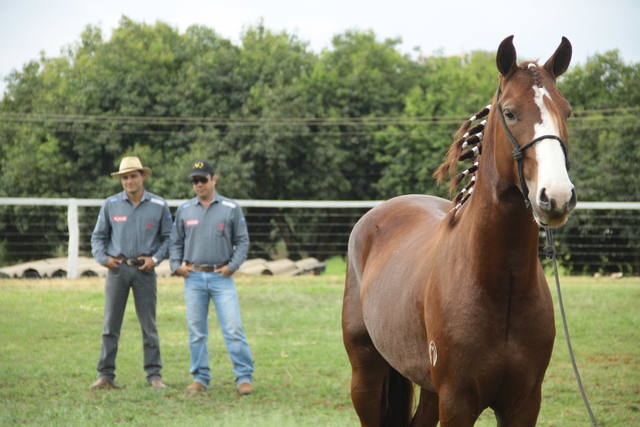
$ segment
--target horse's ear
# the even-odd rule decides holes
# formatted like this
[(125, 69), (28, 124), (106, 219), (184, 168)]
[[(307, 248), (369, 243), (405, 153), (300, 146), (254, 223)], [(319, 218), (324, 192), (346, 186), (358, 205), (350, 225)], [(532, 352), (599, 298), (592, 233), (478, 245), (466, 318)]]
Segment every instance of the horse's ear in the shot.
[(497, 67), (501, 74), (506, 77), (516, 70), (516, 51), (513, 45), (513, 34), (503, 40), (500, 45), (497, 52), (496, 61)]
[(572, 45), (566, 37), (562, 37), (562, 41), (554, 53), (545, 64), (544, 67), (554, 78), (556, 78), (563, 74), (568, 68), (571, 60), (572, 52)]

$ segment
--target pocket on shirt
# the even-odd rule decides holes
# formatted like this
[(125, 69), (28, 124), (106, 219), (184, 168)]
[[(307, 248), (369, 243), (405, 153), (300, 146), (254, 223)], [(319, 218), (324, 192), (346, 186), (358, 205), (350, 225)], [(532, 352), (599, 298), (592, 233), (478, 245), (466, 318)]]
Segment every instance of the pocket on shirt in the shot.
[(147, 222), (145, 223), (144, 224), (144, 228), (145, 234), (150, 234), (148, 235), (154, 236), (156, 235), (158, 231), (159, 223), (157, 222)]

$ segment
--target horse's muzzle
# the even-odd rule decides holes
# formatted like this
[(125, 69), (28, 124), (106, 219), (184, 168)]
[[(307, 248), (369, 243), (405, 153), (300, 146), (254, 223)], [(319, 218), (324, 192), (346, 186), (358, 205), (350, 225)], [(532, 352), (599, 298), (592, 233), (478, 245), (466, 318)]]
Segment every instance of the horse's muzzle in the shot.
[(569, 200), (561, 201), (557, 198), (551, 197), (547, 194), (546, 188), (542, 188), (538, 197), (536, 205), (534, 205), (534, 215), (540, 224), (549, 227), (558, 227), (564, 225), (567, 221), (570, 213), (575, 207), (577, 203), (577, 196), (575, 191), (572, 187)]

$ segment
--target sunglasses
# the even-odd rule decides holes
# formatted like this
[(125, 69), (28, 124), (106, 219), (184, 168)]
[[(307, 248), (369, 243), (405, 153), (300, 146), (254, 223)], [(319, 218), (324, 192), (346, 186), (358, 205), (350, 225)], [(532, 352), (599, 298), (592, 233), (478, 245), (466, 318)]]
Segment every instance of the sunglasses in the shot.
[(206, 184), (209, 180), (209, 178), (208, 177), (200, 176), (195, 176), (191, 178), (191, 183), (194, 185), (199, 183)]

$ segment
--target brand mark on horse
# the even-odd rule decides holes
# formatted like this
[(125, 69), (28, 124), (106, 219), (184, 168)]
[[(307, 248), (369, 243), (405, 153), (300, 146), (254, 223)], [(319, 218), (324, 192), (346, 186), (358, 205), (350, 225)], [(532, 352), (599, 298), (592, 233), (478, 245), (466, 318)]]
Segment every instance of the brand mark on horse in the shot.
[(437, 350), (435, 342), (432, 339), (429, 344), (429, 358), (431, 365), (435, 367), (437, 360), (438, 357)]

